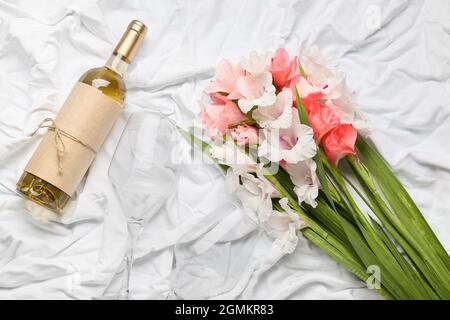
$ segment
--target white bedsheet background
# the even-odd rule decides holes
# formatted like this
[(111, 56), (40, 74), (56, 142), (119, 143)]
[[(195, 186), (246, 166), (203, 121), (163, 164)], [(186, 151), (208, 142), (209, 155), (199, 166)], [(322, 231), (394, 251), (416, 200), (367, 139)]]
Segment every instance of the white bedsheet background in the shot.
[[(449, 221), (450, 189), (450, 1), (397, 0), (393, 1), (290, 1), (286, 0), (270, 1), (249, 0), (237, 1), (63, 1), (4, 1), (0, 2), (0, 298), (89, 298), (100, 295), (110, 284), (123, 256), (126, 242), (126, 224), (107, 176), (107, 169), (127, 115), (138, 110), (175, 111), (174, 120), (188, 127), (200, 109), (197, 101), (206, 81), (213, 76), (219, 58), (237, 59), (253, 50), (272, 50), (282, 46), (295, 53), (302, 44), (314, 42), (324, 51), (337, 57), (341, 69), (347, 73), (349, 86), (355, 91), (359, 105), (373, 125), (373, 140), (407, 187), (446, 248), (450, 249)], [(316, 248), (301, 240), (296, 251), (287, 256), (249, 220), (226, 189), (218, 171), (208, 166), (178, 166), (178, 191), (164, 209), (150, 220), (139, 241), (132, 290), (137, 298), (165, 298), (174, 286), (183, 285), (182, 296), (201, 297), (214, 293), (210, 286), (221, 288), (222, 298), (327, 298), (334, 299), (375, 298), (375, 294)], [(143, 47), (127, 75), (128, 101), (127, 109), (93, 164), (82, 193), (71, 207), (71, 213), (57, 223), (39, 224), (26, 212), (31, 209), (11, 190), (40, 139), (27, 136), (41, 120), (57, 111), (73, 84), (84, 70), (103, 64), (129, 21), (135, 17), (148, 24), (149, 32)], [(221, 242), (213, 246), (208, 257), (198, 263), (198, 269), (187, 276), (172, 271), (174, 243), (195, 239), (199, 249), (222, 238)], [(216, 283), (224, 273), (229, 275), (224, 283)]]

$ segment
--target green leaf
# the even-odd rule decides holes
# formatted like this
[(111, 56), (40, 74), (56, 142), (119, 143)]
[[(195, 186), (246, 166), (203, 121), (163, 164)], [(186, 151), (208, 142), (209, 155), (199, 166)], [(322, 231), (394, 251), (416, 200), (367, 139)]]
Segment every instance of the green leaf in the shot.
[(439, 297), (433, 289), (423, 277), (422, 275), (418, 273), (398, 250), (393, 241), (389, 237), (380, 224), (371, 218), (372, 224), (382, 239), (388, 247), (392, 254), (398, 262), (408, 278), (413, 280), (417, 285), (419, 293), (423, 293), (422, 299), (439, 299)]
[[(315, 233), (313, 229), (307, 228), (302, 231), (304, 236), (316, 245), (323, 250), (331, 257), (336, 261), (358, 277), (363, 281), (367, 281), (369, 276), (366, 271), (366, 268), (362, 265), (352, 260), (349, 260), (347, 256), (334, 247), (325, 239), (316, 233)], [(384, 297), (390, 300), (395, 299), (383, 285), (382, 285), (380, 289), (374, 289)]]
[[(385, 219), (386, 228), (392, 225), (389, 230), (408, 253), (420, 271), (432, 285), (441, 298), (450, 300), (450, 260), (449, 256), (418, 209), (416, 205), (383, 158), (362, 138), (358, 136), (357, 143), (357, 149), (359, 154), (364, 162), (364, 166), (355, 159), (348, 157), (349, 162), (356, 173), (360, 175), (361, 179), (365, 186), (372, 194), (372, 200), (382, 212), (381, 217)], [(378, 194), (377, 187), (370, 176), (373, 176), (384, 197)], [(388, 205), (383, 202), (387, 201)]]
[(404, 299), (419, 298), (420, 294), (416, 289), (413, 283), (406, 278), (401, 268), (386, 246), (377, 235), (365, 216), (361, 211), (346, 187), (345, 182), (339, 169), (327, 163), (327, 167), (334, 181), (337, 185), (342, 193), (343, 198), (347, 204), (348, 211), (351, 213), (353, 224), (349, 224), (346, 220), (342, 219), (342, 225), (352, 246), (366, 267), (373, 265), (380, 267), (382, 274), (382, 283), (393, 296), (398, 299)]
[(309, 121), (307, 117), (305, 109), (300, 96), (298, 92), (297, 88), (295, 88), (295, 95), (300, 122), (305, 125), (309, 126)]
[(346, 234), (342, 226), (342, 223), (336, 212), (329, 206), (327, 202), (323, 197), (319, 195), (320, 196), (316, 199), (318, 207), (314, 208), (306, 204), (304, 204), (306, 210), (311, 213), (312, 216), (316, 217), (318, 221), (320, 221), (324, 225), (338, 238), (349, 245), (351, 244), (347, 240)]
[[(427, 279), (431, 279), (431, 283), (438, 283), (437, 285), (439, 288), (439, 280), (429, 268), (423, 259), (418, 253), (416, 249), (411, 246), (410, 242), (405, 239), (404, 234), (410, 233), (394, 219), (390, 219), (386, 216), (392, 215), (390, 208), (388, 208), (383, 199), (378, 195), (378, 191), (369, 187), (370, 185), (374, 188), (373, 184), (370, 180), (370, 177), (364, 168), (355, 158), (350, 157), (346, 159), (350, 164), (350, 166), (355, 173), (367, 197), (370, 201), (372, 210), (382, 223), (383, 225), (408, 256), (410, 262), (413, 263), (421, 277), (420, 281), (423, 282), (423, 281), (427, 282)], [(434, 299), (435, 295), (432, 294), (427, 298)]]
[(357, 140), (357, 148), (358, 152), (365, 161), (364, 162), (370, 172), (374, 176), (386, 197), (389, 203), (393, 203), (395, 207), (401, 210), (425, 229), (427, 233), (426, 235), (432, 242), (447, 265), (450, 265), (450, 258), (440, 242), (414, 202), (403, 186), (394, 174), (389, 166), (381, 155), (366, 142), (360, 135)]
[(316, 173), (317, 175), (323, 191), (328, 201), (328, 202), (334, 211), (338, 214), (336, 208), (331, 191), (331, 187), (327, 178), (325, 170), (323, 163), (329, 163), (328, 160), (322, 150), (320, 146), (318, 146), (318, 152), (314, 158), (315, 163), (316, 161), (317, 168)]

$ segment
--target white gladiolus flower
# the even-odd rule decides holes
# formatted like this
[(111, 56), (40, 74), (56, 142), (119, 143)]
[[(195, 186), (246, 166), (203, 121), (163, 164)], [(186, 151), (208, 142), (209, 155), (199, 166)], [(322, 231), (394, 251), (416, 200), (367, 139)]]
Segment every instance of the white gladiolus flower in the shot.
[(301, 78), (297, 86), (297, 88), (301, 97), (306, 97), (308, 94), (316, 92), (322, 92), (327, 100), (336, 99), (342, 96), (343, 91), (345, 87), (344, 83), (345, 81), (345, 74), (333, 68), (335, 64), (331, 59), (322, 55), (316, 45), (307, 49), (300, 57), (300, 61), (304, 70), (308, 76), (308, 79)]
[(317, 207), (317, 202), (314, 200), (318, 197), (319, 185), (318, 178), (316, 174), (316, 169), (317, 165), (313, 160), (309, 159), (295, 164), (286, 164), (284, 168), (290, 176), (292, 181), (295, 185), (294, 190), (298, 198), (299, 203), (304, 202), (308, 204), (313, 207)]
[(314, 45), (306, 49), (300, 54), (299, 59), (302, 66), (305, 72), (308, 76), (308, 79), (313, 86), (323, 89), (327, 85), (331, 86), (332, 82), (337, 84), (340, 81), (332, 81), (337, 78), (341, 80), (343, 74), (337, 71), (332, 67), (336, 65), (336, 62), (331, 58), (325, 56), (319, 51), (318, 47)]
[(269, 71), (271, 60), (271, 54), (269, 53), (259, 54), (253, 51), (248, 58), (243, 58), (241, 62), (241, 66), (247, 73), (245, 76), (238, 77), (236, 84), (236, 90), (240, 95), (238, 102), (239, 107), (243, 113), (248, 113), (254, 106), (270, 106), (274, 104), (276, 100), (275, 87), (272, 83), (272, 75)]
[(301, 98), (304, 98), (311, 94), (319, 92), (323, 91), (319, 88), (315, 86), (312, 85), (309, 81), (302, 77), (296, 85), (296, 88)]
[(265, 220), (272, 213), (272, 196), (278, 195), (272, 184), (263, 177), (259, 177), (249, 173), (244, 173), (238, 176), (231, 168), (227, 173), (227, 184), (234, 192), (235, 190), (237, 196), (240, 200), (245, 208), (250, 210), (256, 214), (256, 222)]
[(284, 159), (287, 163), (294, 164), (312, 158), (315, 156), (317, 149), (314, 139), (312, 129), (308, 126), (300, 124), (297, 111), (292, 113), (292, 123), (289, 128), (276, 130), (277, 129), (264, 129), (260, 146), (258, 150), (258, 155), (266, 158), (274, 162), (278, 162)]
[(238, 105), (242, 112), (245, 113), (249, 112), (253, 107), (258, 106), (270, 106), (274, 104), (276, 100), (275, 88), (272, 83), (272, 77), (271, 73), (267, 71), (263, 74), (257, 77), (249, 74), (245, 76), (240, 77), (237, 81), (237, 90), (242, 96), (238, 101)]
[(285, 253), (292, 253), (295, 249), (298, 242), (298, 238), (297, 233), (303, 224), (303, 222), (299, 217), (288, 205), (288, 201), (285, 197), (279, 201), (281, 206), (285, 211), (279, 212), (272, 209), (272, 197), (279, 197), (272, 184), (263, 177), (255, 176), (249, 173), (245, 173), (239, 176), (234, 173), (232, 169), (228, 169), (226, 179), (227, 185), (235, 192), (252, 220), (268, 233), (268, 235), (276, 239), (276, 243), (282, 248)]
[(276, 97), (276, 101), (273, 105), (269, 106), (260, 106), (255, 110), (253, 111), (252, 116), (261, 127), (266, 128), (286, 128), (290, 126), (292, 122), (292, 114), (293, 110), (292, 106), (293, 102), (293, 98), (292, 91), (288, 88), (284, 88)]
[(271, 62), (271, 53), (267, 52), (262, 54), (258, 54), (258, 53), (254, 51), (250, 53), (249, 58), (243, 57), (240, 64), (243, 69), (252, 75), (256, 77), (266, 73), (269, 69)]
[(341, 123), (353, 124), (355, 117), (355, 113), (357, 109), (356, 104), (347, 97), (342, 95), (340, 98), (332, 100), (326, 100), (325, 105), (333, 111), (339, 118)]
[(279, 199), (279, 205), (283, 208), (284, 212), (273, 211), (271, 218), (265, 223), (265, 229), (267, 233), (276, 237), (277, 238), (277, 242), (282, 248), (285, 253), (292, 253), (295, 249), (298, 243), (298, 232), (305, 224), (303, 220), (289, 207), (287, 198)]
[(237, 175), (244, 173), (251, 172), (256, 172), (257, 164), (255, 160), (249, 155), (240, 147), (235, 144), (231, 139), (227, 139), (223, 145), (211, 145), (209, 151), (212, 157), (217, 160), (218, 163), (226, 165), (231, 167)]
[(262, 228), (265, 230), (268, 235), (276, 239), (276, 243), (282, 248), (284, 252), (289, 254), (294, 251), (298, 243), (298, 230), (302, 227), (303, 222), (295, 212), (294, 213), (287, 203), (287, 198), (284, 198), (279, 201), (285, 211), (286, 212), (281, 212), (273, 210), (272, 211), (265, 221), (261, 221)]

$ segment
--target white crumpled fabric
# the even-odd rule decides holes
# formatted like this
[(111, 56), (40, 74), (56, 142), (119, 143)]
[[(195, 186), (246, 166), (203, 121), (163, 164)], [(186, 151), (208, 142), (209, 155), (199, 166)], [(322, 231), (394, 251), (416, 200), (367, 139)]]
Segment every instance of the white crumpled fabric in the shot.
[[(236, 61), (253, 50), (271, 50), (285, 46), (292, 54), (303, 44), (315, 43), (328, 55), (334, 55), (356, 95), (357, 102), (373, 126), (373, 140), (406, 186), (446, 248), (450, 248), (449, 224), (450, 190), (450, 59), (450, 3), (446, 1), (395, 0), (349, 1), (257, 1), (49, 1), (0, 1), (0, 298), (89, 299), (117, 289), (117, 280), (112, 280), (121, 263), (126, 245), (126, 222), (107, 175), (108, 166), (128, 115), (136, 111), (154, 110), (169, 114), (181, 125), (189, 127), (199, 110), (199, 96), (221, 57)], [(163, 209), (150, 219), (141, 236), (136, 251), (137, 258), (131, 286), (134, 297), (164, 299), (174, 293), (180, 297), (276, 299), (358, 299), (377, 298), (376, 294), (302, 237), (294, 253), (285, 256), (281, 245), (265, 234), (248, 217), (227, 189), (221, 172), (209, 165), (178, 164), (176, 169), (178, 187)], [(150, 28), (147, 38), (127, 76), (128, 93), (126, 110), (91, 167), (82, 192), (70, 207), (69, 213), (58, 222), (42, 224), (28, 213), (37, 211), (13, 191), (15, 183), (40, 139), (28, 136), (43, 118), (54, 115), (83, 70), (103, 64), (129, 21), (135, 18), (143, 20)]]

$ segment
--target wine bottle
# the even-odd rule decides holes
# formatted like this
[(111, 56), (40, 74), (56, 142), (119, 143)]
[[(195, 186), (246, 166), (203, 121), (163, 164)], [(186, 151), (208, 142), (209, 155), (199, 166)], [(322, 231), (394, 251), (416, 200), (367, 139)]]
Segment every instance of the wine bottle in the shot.
[(142, 22), (133, 19), (105, 65), (99, 68), (90, 69), (81, 76), (57, 115), (55, 119), (46, 119), (39, 128), (48, 128), (48, 131), (26, 167), (17, 184), (17, 190), (27, 198), (47, 208), (60, 213), (73, 195), (77, 187), (86, 173), (100, 147), (118, 116), (124, 104), (126, 93), (126, 87), (123, 80), (123, 74), (133, 59), (148, 29)]

